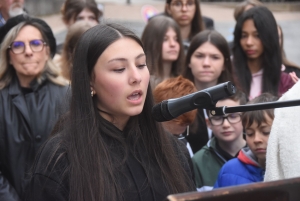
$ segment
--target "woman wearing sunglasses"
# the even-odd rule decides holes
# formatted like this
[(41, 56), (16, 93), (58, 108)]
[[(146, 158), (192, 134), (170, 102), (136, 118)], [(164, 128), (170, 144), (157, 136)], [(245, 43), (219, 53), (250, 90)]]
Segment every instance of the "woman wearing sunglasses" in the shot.
[(52, 32), (49, 26), (42, 20), (31, 18), (27, 18), (12, 28), (6, 35), (1, 44), (0, 55), (0, 193), (0, 200), (23, 200), (23, 195), (25, 183), (25, 174), (29, 172), (37, 151), (40, 146), (48, 137), (59, 115), (64, 107), (60, 107), (64, 100), (67, 89), (66, 82), (60, 75), (60, 71), (53, 63), (51, 57), (53, 53), (51, 49), (50, 41), (55, 40)]

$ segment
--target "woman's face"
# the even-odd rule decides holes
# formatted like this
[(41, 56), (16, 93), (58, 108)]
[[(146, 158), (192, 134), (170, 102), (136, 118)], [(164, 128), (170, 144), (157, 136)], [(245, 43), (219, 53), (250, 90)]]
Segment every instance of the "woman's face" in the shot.
[(242, 27), (242, 35), (240, 41), (241, 46), (243, 50), (247, 56), (248, 59), (258, 59), (263, 53), (263, 45), (259, 37), (259, 34), (254, 24), (254, 21), (251, 19), (249, 19), (245, 21)]
[(208, 85), (213, 86), (217, 84), (217, 81), (219, 77), (224, 69), (224, 57), (222, 53), (213, 45), (209, 42), (205, 42), (195, 50), (191, 57), (190, 61), (189, 66), (194, 77), (194, 80), (197, 87), (199, 85), (197, 84), (208, 86)]
[(121, 130), (125, 127), (129, 117), (137, 115), (141, 113), (145, 102), (150, 75), (146, 63), (146, 58), (142, 48), (135, 40), (128, 38), (121, 38), (114, 42), (102, 53), (94, 67), (93, 76), (91, 83), (91, 88), (96, 92), (97, 100), (97, 105), (99, 109), (113, 116), (113, 122), (110, 116), (102, 112), (100, 113), (104, 118), (113, 123)]
[(194, 17), (196, 10), (196, 4), (195, 0), (173, 0), (169, 3), (171, 4), (166, 4), (166, 8), (168, 13), (181, 27), (185, 26), (190, 25)]
[(163, 61), (167, 61), (172, 62), (177, 60), (178, 58), (179, 53), (180, 49), (180, 44), (179, 46), (177, 35), (173, 28), (168, 28), (168, 29), (164, 37), (164, 39), (162, 49), (162, 55)]
[(20, 48), (24, 47), (24, 51), (16, 55), (11, 48), (9, 51), (9, 63), (13, 66), (20, 81), (25, 80), (32, 80), (40, 74), (43, 70), (49, 57), (49, 50), (47, 46), (47, 48), (43, 45), (42, 51), (33, 51), (37, 45), (36, 41), (44, 40), (39, 30), (33, 26), (29, 25), (25, 25), (20, 31), (11, 46), (14, 46), (14, 48)]
[(73, 20), (72, 18), (68, 24), (69, 27), (71, 25), (78, 21), (85, 21), (89, 22), (92, 26), (94, 26), (98, 24), (98, 22), (94, 13), (90, 10), (86, 8), (82, 10), (77, 16), (77, 18), (75, 15)]

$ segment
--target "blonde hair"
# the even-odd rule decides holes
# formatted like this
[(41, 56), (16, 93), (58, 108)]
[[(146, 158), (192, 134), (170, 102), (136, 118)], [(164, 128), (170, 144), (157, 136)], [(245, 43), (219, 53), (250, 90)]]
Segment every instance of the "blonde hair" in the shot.
[[(44, 41), (45, 41), (48, 46), (49, 42), (42, 29), (40, 24), (36, 22), (22, 22), (17, 25), (10, 30), (6, 35), (1, 45), (0, 50), (0, 90), (8, 86), (14, 76), (16, 76), (15, 70), (9, 63), (9, 57), (8, 48), (11, 43), (12, 43), (19, 33), (22, 28), (26, 26), (32, 26), (38, 29), (40, 32)], [(60, 72), (60, 68), (55, 65), (49, 55), (49, 57), (41, 74), (37, 76), (37, 80), (40, 84), (45, 77), (55, 84), (64, 86), (68, 84), (68, 82), (61, 76)], [(48, 51), (49, 53), (48, 54), (50, 54), (50, 50)]]

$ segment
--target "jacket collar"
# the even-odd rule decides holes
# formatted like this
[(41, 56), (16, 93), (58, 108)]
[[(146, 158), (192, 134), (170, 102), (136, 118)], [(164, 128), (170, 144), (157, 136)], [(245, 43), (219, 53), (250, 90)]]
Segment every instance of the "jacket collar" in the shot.
[[(13, 77), (9, 85), (9, 92), (7, 92), (11, 95), (17, 95), (23, 92), (21, 92), (21, 87), (19, 83), (19, 81), (17, 77), (18, 76), (13, 76)], [(46, 79), (45, 80), (45, 76), (43, 76), (41, 80), (42, 80), (41, 83), (38, 83), (37, 79), (35, 79), (30, 83), (30, 87), (33, 91), (37, 91), (40, 86), (44, 83)]]
[(238, 159), (241, 161), (246, 164), (252, 165), (257, 167), (261, 167), (260, 166), (258, 162), (257, 159), (250, 149), (249, 147), (245, 147), (239, 152)]

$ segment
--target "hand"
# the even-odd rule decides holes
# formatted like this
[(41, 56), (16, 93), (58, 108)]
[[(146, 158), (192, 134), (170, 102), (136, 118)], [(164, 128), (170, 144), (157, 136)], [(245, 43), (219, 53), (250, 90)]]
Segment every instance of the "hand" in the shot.
[(296, 74), (295, 72), (293, 72), (289, 73), (289, 74), (292, 79), (295, 84), (299, 79)]

